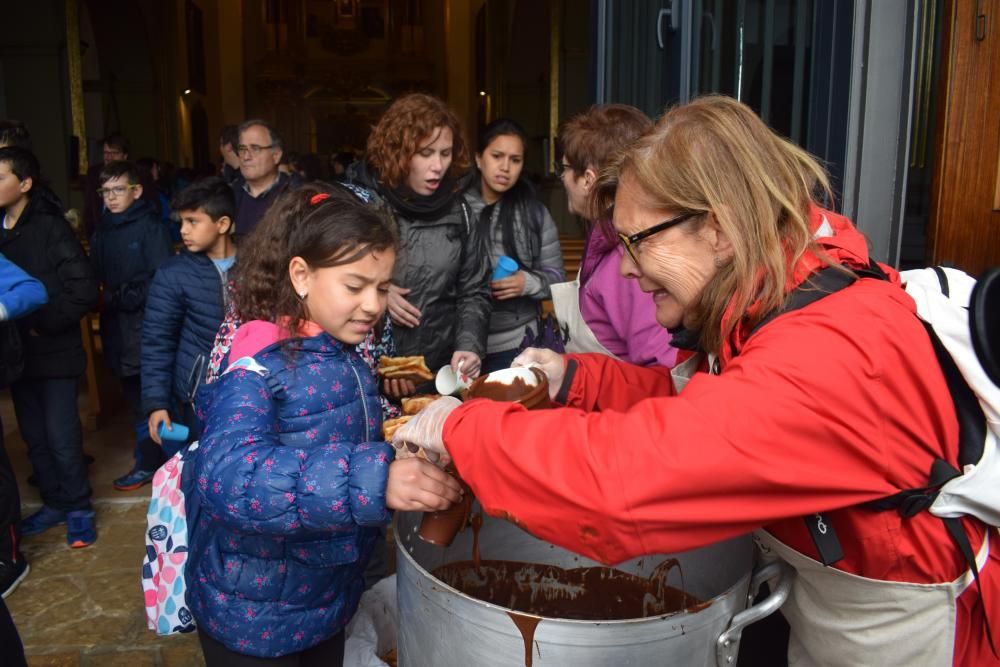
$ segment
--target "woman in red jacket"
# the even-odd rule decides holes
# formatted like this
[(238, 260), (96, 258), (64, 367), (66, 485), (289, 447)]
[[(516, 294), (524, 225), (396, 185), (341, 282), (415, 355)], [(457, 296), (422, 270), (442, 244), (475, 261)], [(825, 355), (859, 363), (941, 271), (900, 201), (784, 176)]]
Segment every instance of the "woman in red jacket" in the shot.
[[(682, 551), (753, 531), (763, 560), (783, 559), (797, 569), (797, 583), (782, 610), (790, 625), (790, 665), (997, 665), (984, 630), (984, 615), (1000, 620), (1000, 536), (975, 520), (962, 520), (981, 569), (982, 595), (941, 520), (924, 511), (910, 518), (866, 509), (862, 504), (925, 484), (934, 459), (957, 460), (958, 430), (953, 403), (927, 336), (893, 270), (883, 266), (892, 281), (866, 279), (756, 328), (806, 278), (830, 264), (861, 268), (870, 263), (864, 237), (846, 219), (819, 207), (814, 198), (830, 191), (825, 173), (810, 155), (771, 132), (749, 108), (731, 99), (712, 96), (673, 109), (613, 164), (597, 187), (595, 205), (609, 207), (626, 252), (620, 270), (652, 296), (660, 324), (698, 344), (703, 353), (674, 370), (640, 368), (597, 355), (559, 355), (538, 349), (524, 352), (515, 365), (536, 364), (548, 374), (552, 396), (562, 409), (529, 412), (514, 404), (441, 398), (398, 432), (396, 438), (447, 453), (488, 513), (508, 517), (540, 538), (609, 564), (641, 555)], [(843, 557), (824, 567), (804, 516), (838, 533)], [(692, 364), (700, 368), (688, 381), (680, 375)]]

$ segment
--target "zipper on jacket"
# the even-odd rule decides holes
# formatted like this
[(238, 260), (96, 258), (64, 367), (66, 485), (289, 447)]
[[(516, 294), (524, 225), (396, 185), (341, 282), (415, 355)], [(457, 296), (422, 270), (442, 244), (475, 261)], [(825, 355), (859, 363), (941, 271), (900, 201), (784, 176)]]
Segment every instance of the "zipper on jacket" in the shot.
[(365, 427), (365, 442), (370, 441), (369, 424), (370, 423), (367, 405), (366, 396), (364, 392), (363, 384), (352, 359), (348, 356), (348, 362), (350, 367), (355, 376), (357, 382), (364, 413)]

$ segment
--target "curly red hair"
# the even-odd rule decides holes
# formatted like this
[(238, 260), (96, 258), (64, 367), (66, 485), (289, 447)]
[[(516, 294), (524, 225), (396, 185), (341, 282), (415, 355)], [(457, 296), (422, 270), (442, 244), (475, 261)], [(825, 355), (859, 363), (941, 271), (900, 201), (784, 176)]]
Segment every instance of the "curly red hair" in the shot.
[(396, 188), (404, 183), (409, 172), (410, 160), (432, 136), (436, 128), (447, 127), (452, 131), (453, 137), (452, 161), (445, 178), (455, 180), (469, 168), (470, 157), (463, 135), (461, 122), (445, 102), (433, 96), (419, 93), (411, 93), (399, 98), (389, 106), (373, 129), (367, 141), (367, 160), (377, 169), (381, 181), (390, 188)]

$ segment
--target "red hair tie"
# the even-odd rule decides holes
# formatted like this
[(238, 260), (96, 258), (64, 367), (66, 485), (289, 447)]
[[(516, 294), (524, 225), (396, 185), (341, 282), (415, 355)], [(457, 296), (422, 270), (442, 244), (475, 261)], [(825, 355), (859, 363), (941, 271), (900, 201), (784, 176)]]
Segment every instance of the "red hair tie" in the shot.
[(310, 198), (310, 205), (316, 205), (321, 202), (329, 198), (330, 198), (330, 194), (326, 193), (318, 193)]

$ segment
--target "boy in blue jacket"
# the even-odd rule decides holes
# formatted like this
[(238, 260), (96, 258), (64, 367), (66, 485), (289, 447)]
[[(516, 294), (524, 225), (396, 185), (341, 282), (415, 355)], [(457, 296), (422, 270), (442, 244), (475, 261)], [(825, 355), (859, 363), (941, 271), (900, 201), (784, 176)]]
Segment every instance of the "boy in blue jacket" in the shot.
[[(197, 181), (177, 194), (171, 206), (181, 221), (180, 232), (185, 249), (181, 254), (166, 261), (155, 274), (148, 296), (142, 336), (142, 410), (148, 417), (148, 428), (152, 439), (163, 451), (142, 452), (144, 462), (157, 464), (177, 452), (183, 444), (197, 439), (201, 430), (194, 409), (194, 395), (205, 376), (208, 360), (216, 333), (223, 320), (228, 299), (228, 273), (236, 261), (236, 249), (232, 237), (235, 208), (232, 190), (222, 178), (214, 177)], [(189, 428), (188, 437), (182, 441), (160, 438), (160, 426), (171, 432), (176, 421)], [(156, 466), (146, 472), (151, 476)]]
[(143, 315), (150, 284), (157, 269), (173, 252), (169, 231), (160, 221), (157, 212), (141, 198), (143, 190), (138, 179), (138, 171), (131, 162), (108, 163), (101, 172), (99, 193), (103, 199), (106, 209), (91, 242), (90, 253), (95, 272), (103, 287), (100, 328), (105, 359), (121, 382), (123, 394), (134, 416), (136, 432), (135, 463), (132, 471), (114, 480), (114, 488), (122, 491), (136, 489), (151, 480), (155, 463), (142, 460), (142, 452), (150, 447), (142, 442), (149, 439), (146, 416), (140, 407), (140, 379)]

